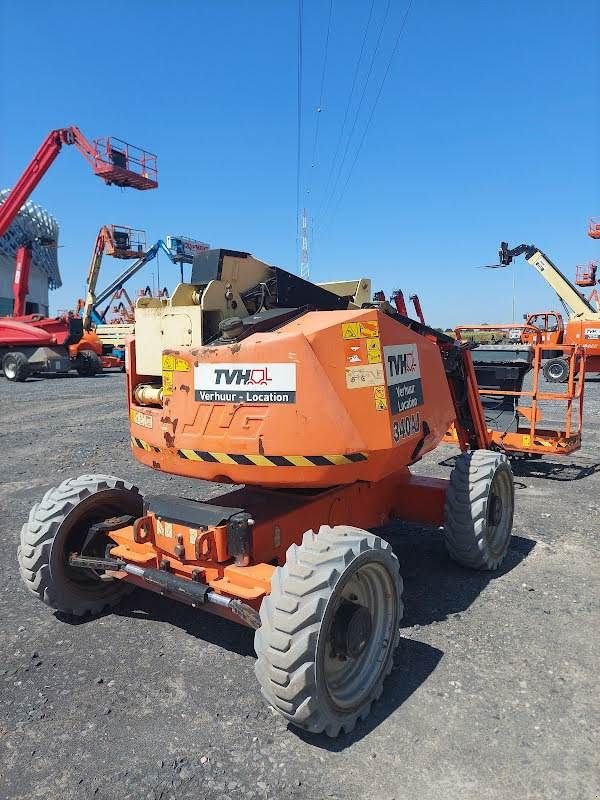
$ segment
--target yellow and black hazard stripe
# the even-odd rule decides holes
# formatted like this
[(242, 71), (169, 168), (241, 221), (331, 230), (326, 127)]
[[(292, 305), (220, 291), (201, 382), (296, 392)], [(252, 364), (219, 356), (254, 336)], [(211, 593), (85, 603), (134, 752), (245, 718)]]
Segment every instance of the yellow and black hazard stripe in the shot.
[[(299, 455), (266, 455), (260, 454), (254, 455), (242, 454), (219, 453), (187, 449), (172, 450), (177, 456), (183, 459), (196, 462), (229, 464), (242, 466), (299, 467), (313, 467), (339, 465), (345, 465), (365, 461), (369, 458), (366, 453), (360, 452), (345, 454)], [(161, 452), (161, 448), (151, 445), (136, 437), (131, 436), (132, 444), (149, 452)]]
[(132, 446), (142, 449), (146, 450), (148, 452), (160, 452), (161, 448), (150, 444), (139, 438), (132, 435), (131, 440)]
[(312, 455), (260, 455), (216, 453), (185, 449), (176, 450), (178, 456), (191, 461), (241, 465), (245, 466), (306, 467), (340, 465), (349, 464), (367, 460), (367, 455), (363, 453)]

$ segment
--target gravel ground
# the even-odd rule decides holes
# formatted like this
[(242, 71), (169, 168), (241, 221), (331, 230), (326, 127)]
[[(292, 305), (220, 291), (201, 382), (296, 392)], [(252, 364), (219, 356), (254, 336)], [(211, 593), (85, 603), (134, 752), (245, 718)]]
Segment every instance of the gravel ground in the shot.
[[(516, 464), (517, 505), (513, 542), (503, 569), (494, 575), (474, 574), (449, 562), (438, 532), (399, 525), (389, 532), (405, 582), (406, 609), (396, 667), (372, 716), (351, 735), (334, 740), (298, 734), (263, 704), (254, 677), (251, 631), (140, 591), (118, 613), (75, 624), (51, 612), (22, 589), (15, 560), (18, 532), (30, 506), (51, 486), (81, 473), (108, 473), (132, 479), (143, 489), (207, 497), (219, 488), (152, 472), (135, 463), (130, 456), (121, 374), (88, 379), (47, 379), (18, 384), (0, 383), (0, 433), (6, 454), (0, 466), (0, 516), (6, 552), (0, 567), (0, 798), (84, 799), (319, 798), (402, 800), (509, 798), (551, 800), (598, 798), (600, 792), (598, 607), (600, 515), (600, 380), (588, 381), (585, 447), (573, 457)], [(453, 448), (442, 446), (417, 466), (419, 472), (448, 476)]]

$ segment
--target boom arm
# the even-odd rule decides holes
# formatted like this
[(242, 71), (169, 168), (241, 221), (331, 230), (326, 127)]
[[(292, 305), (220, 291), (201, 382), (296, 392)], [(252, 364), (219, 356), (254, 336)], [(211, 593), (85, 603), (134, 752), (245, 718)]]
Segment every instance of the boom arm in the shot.
[[(98, 140), (91, 144), (76, 126), (51, 130), (5, 200), (0, 206), (0, 236), (4, 235), (26, 201), (54, 161), (64, 145), (74, 145), (86, 159), (96, 175), (106, 183), (124, 187), (143, 189), (156, 188), (156, 156), (136, 148), (139, 158), (128, 156), (130, 146), (123, 142), (127, 152), (122, 153), (105, 142), (105, 152), (99, 149)], [(120, 153), (123, 163), (115, 164), (113, 158), (115, 153)]]
[(571, 311), (575, 317), (599, 319), (600, 315), (578, 290), (548, 257), (534, 245), (521, 244), (510, 250), (506, 242), (502, 242), (499, 251), (499, 257), (500, 265), (507, 266), (511, 264), (514, 258), (523, 255), (527, 261), (536, 269), (543, 278), (556, 292), (559, 298)]
[(97, 236), (89, 268), (87, 280), (87, 294), (83, 314), (83, 326), (85, 330), (89, 330), (92, 320), (92, 311), (96, 302), (95, 292), (103, 255), (107, 245), (111, 240), (111, 232), (107, 226), (103, 226), (100, 230)]
[(417, 317), (421, 323), (421, 324), (426, 325), (423, 313), (421, 304), (418, 295), (414, 294), (415, 295), (410, 295), (410, 299), (413, 304)]
[(154, 259), (161, 249), (166, 253), (170, 260), (173, 260), (172, 255), (163, 240), (158, 240), (144, 255), (130, 266), (96, 297), (92, 307), (95, 308), (113, 295), (115, 291), (120, 290), (128, 280), (153, 259)]
[(14, 220), (21, 208), (52, 164), (58, 155), (64, 144), (76, 146), (92, 166), (96, 166), (97, 154), (92, 144), (88, 141), (77, 127), (73, 126), (67, 128), (57, 129), (50, 132), (26, 168), (8, 196), (0, 207), (0, 236), (4, 235)]
[(64, 144), (73, 144), (75, 140), (72, 128), (54, 130), (50, 132), (21, 176), (6, 199), (0, 207), (0, 236), (4, 235), (14, 220), (21, 208), (56, 158)]

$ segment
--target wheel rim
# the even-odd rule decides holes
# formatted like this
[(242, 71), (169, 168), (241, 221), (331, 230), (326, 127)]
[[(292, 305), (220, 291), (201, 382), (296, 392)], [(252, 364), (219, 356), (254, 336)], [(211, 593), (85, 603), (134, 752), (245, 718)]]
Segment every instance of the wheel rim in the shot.
[(332, 606), (328, 621), (320, 635), (324, 637), (321, 668), (324, 685), (332, 705), (342, 711), (350, 711), (358, 707), (369, 695), (385, 667), (394, 639), (394, 626), (398, 624), (396, 589), (393, 579), (388, 570), (381, 562), (367, 561), (353, 570), (346, 580), (336, 586), (330, 602)]
[(16, 376), (16, 366), (14, 362), (10, 361), (9, 363), (5, 365), (4, 370), (5, 374), (8, 379), (14, 379)]
[[(90, 569), (74, 567), (69, 564), (69, 557), (72, 552), (80, 552), (92, 525), (127, 512), (129, 504), (127, 494), (118, 489), (109, 489), (92, 494), (74, 507), (61, 523), (59, 531), (52, 545), (51, 562), (54, 568), (61, 570), (68, 579), (82, 590), (95, 591), (99, 585), (111, 583), (115, 580)], [(94, 539), (92, 548), (86, 547), (86, 555), (105, 557), (106, 545), (112, 543), (108, 536), (99, 536)]]
[(507, 469), (498, 469), (495, 474), (490, 487), (487, 504), (486, 519), (487, 523), (486, 530), (486, 540), (492, 556), (501, 558), (507, 538), (510, 534), (512, 526), (513, 487), (511, 475)]
[(564, 375), (564, 367), (560, 364), (556, 363), (550, 365), (548, 371), (549, 376), (554, 379), (561, 379)]

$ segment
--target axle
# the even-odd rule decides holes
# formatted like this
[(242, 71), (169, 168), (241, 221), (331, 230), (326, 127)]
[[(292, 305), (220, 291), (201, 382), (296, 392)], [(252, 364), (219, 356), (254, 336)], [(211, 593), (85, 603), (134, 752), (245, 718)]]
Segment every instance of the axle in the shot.
[(146, 588), (157, 593), (185, 602), (190, 602), (194, 606), (207, 603), (227, 609), (238, 617), (248, 626), (257, 629), (260, 625), (260, 619), (258, 613), (250, 606), (237, 599), (227, 597), (216, 592), (204, 583), (199, 581), (182, 579), (164, 569), (147, 568), (118, 559), (108, 557), (102, 558), (81, 556), (76, 553), (72, 553), (69, 558), (69, 563), (72, 567), (115, 572), (121, 571), (141, 579), (144, 583)]

